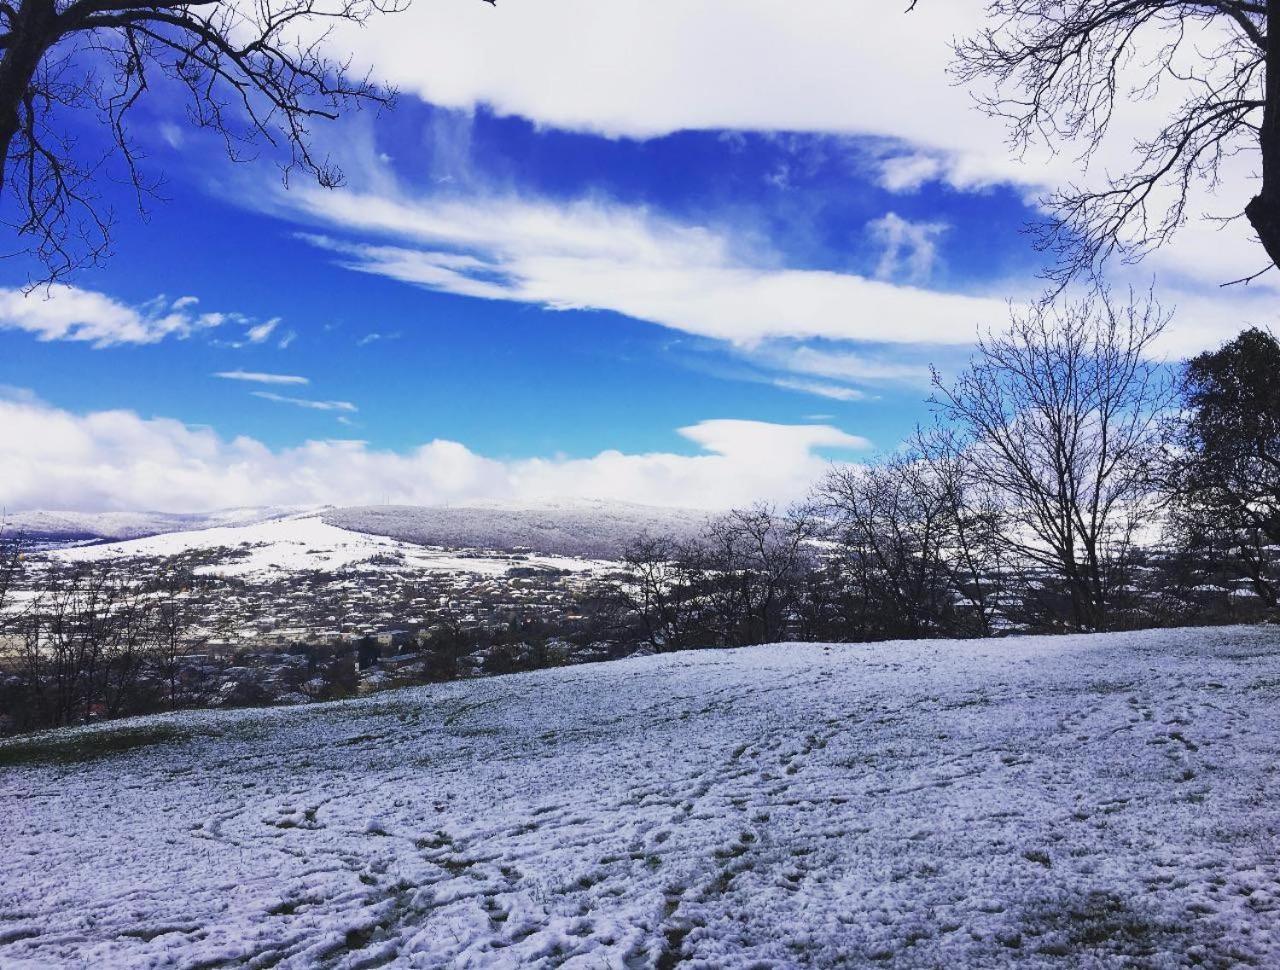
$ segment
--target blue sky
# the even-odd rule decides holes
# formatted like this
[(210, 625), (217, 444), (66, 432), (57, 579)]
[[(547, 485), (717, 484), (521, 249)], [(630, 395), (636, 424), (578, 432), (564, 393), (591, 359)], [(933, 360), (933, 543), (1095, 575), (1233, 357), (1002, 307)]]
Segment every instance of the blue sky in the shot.
[[(1031, 163), (1016, 169), (997, 131), (982, 119), (956, 120), (964, 102), (947, 81), (944, 23), (925, 51), (899, 70), (873, 36), (822, 37), (836, 80), (806, 96), (818, 111), (762, 106), (758, 88), (734, 93), (732, 76), (663, 94), (693, 68), (673, 60), (648, 88), (626, 90), (645, 62), (645, 43), (614, 57), (616, 99), (581, 104), (581, 83), (548, 81), (573, 46), (521, 53), (539, 83), (525, 86), (443, 64), (418, 76), (385, 31), (352, 50), (405, 89), (394, 112), (353, 116), (317, 134), (349, 174), (347, 187), (330, 193), (294, 181), (286, 191), (269, 157), (232, 165), (212, 142), (182, 127), (180, 109), (162, 90), (135, 120), (135, 133), (166, 184), (142, 221), (119, 186), (103, 186), (120, 215), (110, 259), (67, 280), (71, 289), (20, 295), (27, 267), (0, 263), (0, 378), (10, 419), (0, 441), (12, 472), (0, 500), (10, 507), (195, 508), (268, 503), (509, 500), (588, 496), (699, 506), (797, 495), (827, 459), (860, 460), (895, 446), (926, 413), (928, 366), (957, 367), (978, 325), (1000, 326), (1007, 301), (1035, 295), (1041, 258), (1022, 231), (1052, 170)], [(1194, 248), (1117, 281), (1157, 282), (1190, 309), (1168, 352), (1175, 358), (1266, 312), (1257, 293), (1213, 299), (1216, 267)], [(446, 3), (426, 12), (436, 42), (514, 43), (473, 33), (471, 6)], [(841, 53), (882, 76), (882, 90), (840, 90)], [(773, 66), (782, 79), (814, 70), (800, 36)], [(876, 5), (863, 13), (893, 33), (900, 13)], [(917, 105), (940, 101), (937, 139)], [(902, 130), (882, 100), (901, 101)], [(768, 24), (743, 23), (743, 43)], [(747, 4), (745, 20), (770, 16)]]

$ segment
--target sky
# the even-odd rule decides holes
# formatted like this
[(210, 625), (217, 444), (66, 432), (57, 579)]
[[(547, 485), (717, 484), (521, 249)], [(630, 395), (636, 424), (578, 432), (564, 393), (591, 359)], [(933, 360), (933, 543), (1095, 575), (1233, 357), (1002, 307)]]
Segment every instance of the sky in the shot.
[[(111, 258), (54, 286), (27, 290), (30, 269), (19, 257), (0, 261), (0, 508), (193, 511), (256, 505), (513, 502), (592, 498), (703, 508), (799, 498), (830, 462), (873, 461), (928, 418), (930, 367), (954, 374), (981, 329), (1001, 327), (1012, 307), (1041, 294), (1044, 260), (1023, 230), (1053, 186), (1094, 178), (1123, 161), (1175, 92), (1123, 106), (1117, 134), (1085, 171), (1076, 152), (1011, 152), (1005, 131), (949, 79), (950, 43), (981, 22), (981, 2), (925, 3), (912, 14), (878, 0), (818, 0), (799, 6), (763, 0), (505, 0), (416, 0), (411, 9), (330, 39), (357, 69), (400, 90), (393, 110), (360, 112), (316, 129), (317, 146), (344, 168), (346, 185), (330, 191), (281, 174), (270, 155), (234, 164), (216, 141), (189, 127), (174, 92), (155, 90), (132, 121), (147, 171), (165, 179), (143, 218), (123, 187), (104, 181), (103, 194), (117, 211)], [(1111, 285), (1153, 290), (1175, 319), (1157, 351), (1171, 363), (1276, 318), (1273, 281), (1222, 290), (1219, 284), (1257, 269), (1262, 255), (1239, 221), (1224, 228), (1196, 218), (1170, 246), (1134, 266), (1115, 266)], [(1251, 193), (1246, 158), (1234, 179), (1197, 199), (1195, 212), (1236, 212)], [(88, 150), (102, 136), (89, 128), (77, 133)]]

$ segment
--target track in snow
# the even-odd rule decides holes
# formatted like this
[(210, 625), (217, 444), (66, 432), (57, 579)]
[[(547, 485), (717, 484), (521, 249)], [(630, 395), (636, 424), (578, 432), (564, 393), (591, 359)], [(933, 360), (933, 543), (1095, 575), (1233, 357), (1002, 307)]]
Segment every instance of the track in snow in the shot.
[[(845, 646), (797, 645), (675, 655), (409, 690), (356, 702), (286, 710), (189, 714), (130, 722), (125, 729), (158, 742), (85, 762), (19, 764), (0, 774), (0, 966), (472, 966), (479, 967), (1093, 966), (1276, 965), (1280, 958), (1280, 805), (1273, 796), (1280, 751), (1280, 637), (1270, 629), (1228, 629), (1104, 636)], [(70, 735), (82, 747), (107, 735)]]

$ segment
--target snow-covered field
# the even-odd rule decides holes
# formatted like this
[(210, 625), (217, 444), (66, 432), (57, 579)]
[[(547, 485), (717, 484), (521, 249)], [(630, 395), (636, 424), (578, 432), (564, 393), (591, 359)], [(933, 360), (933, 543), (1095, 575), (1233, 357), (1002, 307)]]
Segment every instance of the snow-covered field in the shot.
[(317, 511), (240, 526), (203, 528), (197, 530), (168, 533), (114, 543), (69, 547), (53, 553), (58, 558), (70, 562), (136, 557), (163, 557), (199, 551), (230, 550), (236, 557), (196, 568), (196, 572), (226, 576), (270, 578), (308, 570), (335, 570), (377, 562), (383, 566), (412, 571), (469, 572), (485, 575), (503, 575), (512, 565), (562, 569), (577, 572), (595, 568), (601, 564), (565, 556), (532, 555), (515, 558), (509, 555), (466, 555), (454, 550), (426, 547), (410, 542), (343, 529), (325, 522)]
[(1240, 628), (1083, 637), (840, 646), (798, 645), (672, 655), (422, 688), (335, 705), (152, 718), (0, 745), (0, 967), (202, 966), (469, 967), (1195, 966), (1280, 966), (1280, 632)]

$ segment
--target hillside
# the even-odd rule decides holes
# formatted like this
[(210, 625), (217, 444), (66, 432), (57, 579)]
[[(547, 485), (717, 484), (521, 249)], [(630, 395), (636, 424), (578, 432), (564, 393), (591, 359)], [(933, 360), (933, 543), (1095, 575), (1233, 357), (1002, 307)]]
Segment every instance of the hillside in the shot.
[(128, 540), (161, 534), (219, 527), (231, 527), (263, 522), (288, 514), (292, 510), (277, 508), (226, 509), (209, 513), (173, 513), (120, 511), (116, 512), (34, 511), (10, 512), (0, 516), (0, 525), (6, 535), (17, 535), (32, 541), (50, 543)]
[(1273, 629), (1232, 628), (1102, 636), (836, 646), (800, 645), (670, 655), (408, 690), (355, 702), (300, 708), (165, 716), (0, 743), (0, 874), (0, 964), (9, 967), (128, 965), (603, 967), (744, 966), (1275, 966), (1280, 959), (1280, 862), (1275, 843), (1280, 805), (1271, 795), (1280, 748), (1280, 639)]
[(564, 556), (527, 555), (515, 558), (508, 554), (474, 555), (329, 525), (319, 513), (301, 513), (250, 524), (172, 532), (123, 541), (67, 547), (53, 554), (64, 562), (199, 555), (209, 561), (197, 567), (195, 572), (245, 578), (270, 579), (311, 570), (334, 571), (352, 567), (378, 571), (453, 573), (464, 572), (498, 577), (517, 565), (576, 572), (592, 568), (592, 562)]
[(492, 503), (445, 507), (405, 506), (374, 506), (343, 508), (325, 512), (323, 521), (344, 529), (433, 546), (489, 549), (503, 551), (525, 548), (544, 554), (616, 560), (629, 540), (643, 532), (690, 537), (701, 531), (709, 513), (690, 510), (670, 509), (619, 502), (573, 502), (518, 505)]
[(269, 526), (282, 520), (302, 521), (316, 519), (335, 529), (422, 546), (507, 552), (527, 549), (539, 554), (594, 559), (617, 559), (628, 541), (643, 532), (688, 537), (700, 531), (708, 516), (706, 512), (655, 507), (619, 502), (581, 500), (537, 503), (479, 503), (463, 506), (362, 506), (338, 508), (289, 509), (282, 508), (232, 509), (209, 513), (95, 512), (25, 511), (0, 517), (0, 533), (49, 544), (92, 543), (117, 543), (182, 533), (187, 537), (174, 543), (154, 543), (155, 547), (198, 548), (239, 543), (238, 537), (220, 532)]

